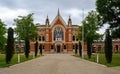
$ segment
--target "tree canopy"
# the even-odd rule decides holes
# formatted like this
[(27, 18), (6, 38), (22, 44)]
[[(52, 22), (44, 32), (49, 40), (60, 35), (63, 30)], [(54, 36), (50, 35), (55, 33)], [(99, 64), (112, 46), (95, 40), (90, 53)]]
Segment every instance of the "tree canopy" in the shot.
[(6, 27), (4, 26), (6, 26), (1, 20), (0, 18), (0, 50), (3, 50), (6, 42), (6, 39), (4, 35), (5, 35), (6, 31)]
[(120, 0), (97, 0), (96, 3), (97, 8), (96, 8), (100, 15), (102, 19), (101, 19), (103, 24), (106, 23), (108, 23), (109, 24), (111, 29), (112, 29), (112, 36), (115, 38), (120, 38), (120, 32), (119, 34), (120, 30)]
[(19, 39), (25, 40), (25, 54), (26, 58), (28, 58), (30, 50), (30, 40), (34, 40), (36, 38), (37, 34), (37, 29), (35, 25), (34, 24), (32, 15), (34, 14), (29, 14), (26, 16), (20, 16), (14, 20), (16, 26), (15, 31)]
[(102, 25), (100, 23), (99, 18), (98, 20), (99, 14), (95, 11), (91, 11), (88, 13), (88, 17), (87, 15), (86, 17), (83, 21), (82, 23), (83, 25), (79, 27), (79, 33), (78, 37), (81, 41), (82, 39), (82, 29), (84, 25), (84, 40), (86, 43), (87, 37), (90, 37), (92, 43), (94, 39), (95, 40), (96, 40), (102, 36), (98, 33), (96, 31), (100, 30), (99, 29)]
[(26, 16), (17, 16), (19, 17), (14, 20), (16, 26), (15, 31), (19, 38), (25, 40), (26, 37), (29, 37), (30, 39), (34, 39), (37, 34), (37, 30), (35, 25), (34, 24), (32, 15), (34, 14), (29, 14)]
[(88, 17), (87, 15), (86, 17), (83, 21), (82, 23), (83, 25), (79, 27), (79, 33), (78, 37), (81, 41), (82, 39), (82, 32), (81, 34), (83, 26), (84, 28), (84, 40), (87, 44), (88, 55), (90, 59), (91, 55), (91, 48), (93, 41), (98, 39), (100, 37), (100, 33), (99, 35), (96, 31), (98, 31), (101, 26), (99, 19), (98, 20), (99, 14), (95, 11), (91, 11), (88, 13)]

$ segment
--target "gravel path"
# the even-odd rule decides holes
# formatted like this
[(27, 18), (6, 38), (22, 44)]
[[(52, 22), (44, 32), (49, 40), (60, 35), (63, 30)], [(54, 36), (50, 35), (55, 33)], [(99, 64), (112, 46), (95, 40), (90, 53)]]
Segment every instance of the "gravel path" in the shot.
[(8, 68), (0, 69), (0, 74), (120, 74), (120, 71), (115, 69), (108, 68), (103, 65), (98, 64), (91, 62), (78, 58), (74, 57), (69, 54), (46, 54), (45, 56), (32, 60), (22, 63), (12, 66)]

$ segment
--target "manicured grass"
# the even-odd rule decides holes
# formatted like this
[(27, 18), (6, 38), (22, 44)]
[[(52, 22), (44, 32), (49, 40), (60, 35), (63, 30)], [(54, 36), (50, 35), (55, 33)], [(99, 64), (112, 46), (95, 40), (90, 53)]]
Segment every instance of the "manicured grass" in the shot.
[[(105, 58), (105, 54), (99, 54), (99, 62), (97, 63), (105, 65), (109, 67), (120, 66), (120, 53), (115, 53), (117, 54), (114, 53), (112, 57), (112, 62), (111, 63), (107, 63)], [(85, 54), (84, 59), (94, 62), (96, 62), (96, 55), (92, 55), (91, 59), (88, 59), (88, 56), (86, 55)], [(75, 55), (73, 56), (79, 57), (79, 55)]]
[[(15, 64), (18, 64), (18, 59), (17, 54), (14, 54), (14, 55), (11, 60), (11, 63), (10, 64), (6, 64), (5, 58), (5, 54), (0, 54), (0, 67), (8, 67)], [(25, 61), (33, 59), (33, 55), (30, 55), (28, 59), (27, 60), (24, 54), (21, 54), (20, 57), (20, 63)], [(39, 56), (38, 55), (38, 57), (39, 57)]]
[(112, 58), (112, 62), (111, 63), (107, 63), (105, 58), (105, 54), (100, 54), (99, 61), (100, 64), (103, 64), (109, 67), (120, 66), (120, 54), (113, 54)]

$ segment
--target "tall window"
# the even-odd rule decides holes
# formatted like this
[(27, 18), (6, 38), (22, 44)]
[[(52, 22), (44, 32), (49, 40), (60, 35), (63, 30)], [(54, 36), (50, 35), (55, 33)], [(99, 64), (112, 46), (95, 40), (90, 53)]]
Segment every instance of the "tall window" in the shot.
[(76, 37), (76, 41), (78, 41), (78, 37)]
[(75, 40), (75, 36), (73, 34), (72, 39), (74, 42)]
[(101, 45), (98, 45), (98, 52), (101, 52)]
[(41, 36), (39, 36), (39, 41), (41, 41)]
[(42, 35), (42, 40), (45, 41), (45, 37), (43, 36)]
[(54, 33), (53, 36), (54, 34), (53, 38), (54, 36), (54, 41), (63, 41), (64, 39), (64, 33), (62, 28), (61, 27), (57, 27), (54, 29)]

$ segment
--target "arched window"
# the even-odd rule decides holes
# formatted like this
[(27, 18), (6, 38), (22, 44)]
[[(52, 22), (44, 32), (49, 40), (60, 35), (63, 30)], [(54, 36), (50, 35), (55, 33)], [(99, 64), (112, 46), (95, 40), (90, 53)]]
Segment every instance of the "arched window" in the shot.
[(42, 36), (42, 41), (45, 41), (45, 36)]
[(53, 32), (54, 34), (53, 33), (54, 36), (53, 37), (54, 41), (63, 41), (64, 39), (64, 32), (62, 28), (60, 27), (56, 27)]

